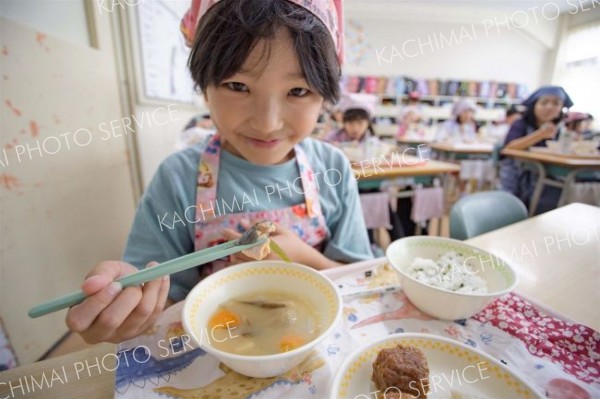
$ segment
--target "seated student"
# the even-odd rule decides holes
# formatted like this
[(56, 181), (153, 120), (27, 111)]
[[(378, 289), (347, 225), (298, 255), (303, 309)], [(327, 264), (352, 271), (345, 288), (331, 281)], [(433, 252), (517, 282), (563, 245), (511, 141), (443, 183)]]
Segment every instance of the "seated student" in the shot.
[(333, 131), (324, 138), (324, 140), (333, 144), (352, 143), (356, 144), (365, 142), (368, 137), (375, 137), (371, 122), (372, 113), (378, 97), (368, 94), (347, 93), (336, 107), (343, 112), (342, 117), (342, 126), (340, 129)]
[[(522, 104), (527, 109), (523, 112), (523, 117), (512, 124), (504, 142), (505, 149), (525, 150), (533, 146), (546, 146), (546, 141), (555, 139), (558, 134), (558, 126), (563, 117), (563, 108), (569, 108), (574, 104), (566, 92), (561, 86), (543, 86), (530, 95)], [(501, 188), (516, 195), (528, 204), (532, 194), (536, 178), (528, 171), (523, 170), (514, 159), (506, 157), (500, 161), (500, 180)]]
[(425, 138), (425, 129), (423, 125), (423, 116), (419, 107), (415, 105), (409, 105), (404, 107), (400, 113), (398, 132), (397, 133), (396, 138), (400, 139), (405, 138)]
[(177, 141), (175, 146), (176, 150), (182, 150), (205, 140), (211, 135), (215, 133), (215, 128), (212, 122), (209, 114), (203, 114), (195, 117), (187, 124)]
[(329, 116), (325, 119), (324, 126), (325, 132), (328, 134), (333, 131), (337, 131), (342, 127), (343, 123), (343, 112), (336, 106), (328, 106), (325, 114)]
[(566, 116), (565, 121), (565, 125), (567, 130), (574, 134), (573, 141), (587, 140), (591, 140), (593, 137), (590, 127), (593, 120), (593, 116), (591, 114), (578, 112), (569, 112)]
[(506, 110), (505, 119), (499, 123), (495, 124), (488, 129), (488, 137), (494, 140), (494, 142), (503, 145), (505, 139), (512, 124), (519, 119), (521, 119), (522, 115), (518, 108), (513, 105)]
[[(473, 143), (477, 141), (477, 126), (474, 117), (477, 107), (475, 103), (469, 99), (463, 98), (454, 104), (451, 113), (452, 117), (442, 124), (437, 133), (434, 141), (439, 142), (444, 142), (453, 144), (468, 143)], [(459, 190), (458, 195), (462, 195), (466, 194), (468, 188), (466, 180), (471, 178), (463, 175), (462, 170), (468, 170), (467, 167), (469, 160), (465, 160), (461, 162), (461, 177), (458, 188)], [(480, 173), (483, 175), (486, 173)]]
[(476, 141), (477, 128), (474, 117), (477, 108), (475, 103), (469, 99), (462, 99), (454, 105), (451, 113), (452, 117), (442, 124), (437, 133), (434, 141), (454, 143), (471, 143)]
[[(138, 207), (122, 261), (103, 261), (91, 270), (81, 288), (89, 297), (68, 311), (67, 324), (72, 331), (79, 332), (87, 342), (117, 342), (137, 336), (153, 325), (166, 303), (167, 295), (170, 301), (180, 301), (206, 275), (229, 263), (225, 260), (191, 269), (135, 287), (122, 288), (115, 280), (155, 261), (162, 262), (239, 237), (246, 221), (268, 219), (277, 223), (277, 231), (271, 236), (293, 261), (320, 269), (372, 258), (355, 180), (347, 160), (341, 151), (328, 144), (309, 138), (325, 100), (336, 102), (339, 96), (342, 37), (337, 21), (343, 21), (338, 1), (307, 2), (299, 0), (270, 2), (267, 8), (262, 0), (233, 1), (193, 1), (183, 22), (191, 25), (183, 31), (194, 38), (189, 63), (192, 77), (202, 92), (218, 132), (207, 141), (171, 155), (162, 163), (143, 196)], [(331, 172), (328, 184), (316, 177)], [(245, 260), (241, 254), (229, 260), (234, 263)]]
[[(371, 123), (371, 116), (378, 98), (372, 94), (352, 93), (347, 93), (343, 97), (337, 107), (343, 111), (343, 127), (327, 136), (324, 140), (337, 145), (351, 143), (355, 144), (366, 145), (366, 141), (374, 139), (378, 142), (373, 130)], [(400, 238), (404, 236), (401, 225), (397, 214), (392, 211), (391, 207), (388, 207), (391, 227), (387, 230), (392, 240)], [(367, 194), (379, 192), (379, 189), (361, 189), (360, 194)], [(368, 232), (371, 243), (375, 245), (374, 232), (370, 229)], [(371, 155), (364, 153), (363, 159), (368, 159)], [(371, 154), (377, 156), (380, 154)]]

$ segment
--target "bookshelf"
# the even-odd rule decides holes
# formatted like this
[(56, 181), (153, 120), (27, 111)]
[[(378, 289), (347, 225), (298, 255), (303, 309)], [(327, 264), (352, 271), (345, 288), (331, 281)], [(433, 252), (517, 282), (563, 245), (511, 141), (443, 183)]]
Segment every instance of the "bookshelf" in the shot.
[(504, 117), (506, 108), (520, 103), (527, 93), (527, 87), (516, 83), (506, 83), (490, 81), (474, 81), (419, 79), (402, 76), (363, 76), (347, 75), (342, 78), (342, 86), (345, 91), (352, 93), (369, 93), (375, 95), (380, 99), (373, 116), (375, 120), (374, 128), (377, 134), (383, 136), (394, 136), (397, 130), (398, 120), (402, 107), (408, 103), (408, 93), (419, 92), (419, 104), (425, 120), (431, 129), (436, 129), (438, 124), (450, 118), (453, 104), (463, 98), (469, 98), (479, 106), (474, 118), (481, 124), (487, 125)]

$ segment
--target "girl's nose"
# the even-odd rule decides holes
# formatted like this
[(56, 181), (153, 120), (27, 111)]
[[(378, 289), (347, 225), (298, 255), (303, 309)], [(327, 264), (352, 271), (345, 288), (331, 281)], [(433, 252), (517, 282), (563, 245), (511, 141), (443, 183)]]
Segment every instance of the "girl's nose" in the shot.
[(267, 134), (279, 131), (283, 128), (283, 119), (282, 108), (279, 100), (275, 98), (267, 98), (263, 99), (258, 99), (254, 102), (253, 113), (251, 117), (251, 128), (259, 132)]

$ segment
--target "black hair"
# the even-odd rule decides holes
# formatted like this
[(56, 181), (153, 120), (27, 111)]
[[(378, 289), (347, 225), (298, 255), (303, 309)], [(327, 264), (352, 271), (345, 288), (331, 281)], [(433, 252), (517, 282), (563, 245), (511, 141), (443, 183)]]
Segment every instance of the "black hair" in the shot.
[[(461, 121), (460, 117), (461, 115), (460, 114), (455, 117), (455, 122), (460, 125), (464, 125), (463, 124)], [(476, 124), (476, 121), (474, 119), (470, 122), (472, 122)]]
[(346, 110), (343, 114), (343, 123), (365, 120), (368, 122), (367, 135), (375, 135), (372, 125), (369, 112), (364, 109), (360, 108), (351, 108)]
[(506, 117), (508, 117), (516, 114), (520, 114), (522, 113), (515, 105), (511, 105), (506, 111)]
[[(289, 1), (273, 0), (221, 0), (209, 9), (199, 22), (189, 58), (188, 65), (196, 87), (205, 92), (209, 85), (217, 85), (240, 70), (249, 55), (260, 39), (273, 39), (279, 28), (286, 28), (290, 33), (302, 71), (310, 88), (330, 102), (336, 103), (340, 95), (339, 81), (341, 73), (334, 42), (327, 28), (321, 20), (309, 11)], [(260, 59), (267, 59), (270, 51), (268, 42), (265, 47), (266, 55)]]

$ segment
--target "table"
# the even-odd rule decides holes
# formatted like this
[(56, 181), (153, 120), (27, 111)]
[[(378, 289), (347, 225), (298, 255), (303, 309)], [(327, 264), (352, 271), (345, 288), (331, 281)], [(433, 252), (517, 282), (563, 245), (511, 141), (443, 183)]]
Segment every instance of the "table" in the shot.
[[(524, 243), (534, 256), (522, 256), (517, 266), (520, 281), (517, 292), (535, 301), (541, 302), (570, 318), (600, 331), (600, 315), (598, 307), (600, 296), (598, 288), (600, 281), (600, 242), (596, 234), (584, 246), (582, 236), (577, 234), (585, 229), (600, 235), (600, 208), (580, 204), (572, 204), (524, 221), (471, 239), (466, 242), (499, 254), (509, 254), (517, 247), (520, 251)], [(2, 382), (11, 381), (15, 384), (27, 377), (33, 376), (39, 380), (45, 371), (49, 381), (53, 369), (62, 377), (62, 367), (66, 367), (68, 382), (63, 384), (55, 380), (51, 390), (40, 390), (24, 396), (17, 394), (13, 397), (39, 398), (69, 398), (104, 399), (113, 397), (114, 372), (103, 370), (99, 371), (93, 367), (94, 362), (106, 356), (106, 369), (110, 369), (115, 345), (102, 344), (83, 351), (6, 371), (0, 374), (0, 398), (12, 397), (10, 391)], [(551, 246), (551, 241), (546, 237), (554, 237), (554, 242), (564, 238), (565, 234), (571, 237), (571, 247), (564, 240), (560, 250)], [(86, 360), (92, 368), (76, 375), (73, 365), (78, 363), (85, 364)], [(583, 243), (578, 245), (572, 241)]]
[[(386, 179), (391, 179), (401, 177), (431, 176), (442, 175), (449, 173), (459, 172), (460, 168), (458, 165), (446, 162), (434, 160), (427, 160), (426, 162), (413, 165), (387, 167), (383, 165), (378, 171), (370, 164), (366, 164), (365, 167), (361, 167), (360, 164), (353, 164), (353, 170), (359, 182), (369, 180), (375, 180), (380, 181)], [(416, 162), (419, 158), (414, 158)]]
[(454, 144), (441, 142), (437, 142), (429, 145), (433, 150), (441, 154), (441, 160), (447, 160), (454, 161), (461, 158), (468, 158), (471, 156), (475, 156), (478, 158), (482, 158), (486, 159), (491, 157), (493, 153), (493, 145), (484, 143), (478, 144)]
[[(435, 177), (440, 177), (444, 199), (447, 198), (448, 184), (448, 174), (453, 173), (458, 173), (460, 170), (460, 166), (452, 163), (434, 160), (428, 160), (418, 163), (420, 158), (414, 157), (406, 157), (409, 164), (402, 166), (383, 167), (378, 170), (369, 165), (365, 168), (358, 164), (353, 164), (353, 170), (358, 180), (358, 185), (360, 189), (379, 189), (382, 181), (386, 179), (391, 180), (397, 178), (415, 178), (415, 184), (430, 184)], [(404, 190), (406, 191), (397, 192), (391, 197), (400, 198), (409, 198), (413, 196), (415, 190)], [(417, 223), (417, 235), (421, 234), (421, 225)], [(438, 226), (438, 230), (441, 234), (441, 220)]]
[[(519, 150), (503, 149), (501, 154), (523, 162), (530, 163), (536, 167), (538, 174), (538, 179), (532, 197), (529, 211), (530, 216), (534, 215), (538, 205), (541, 194), (545, 185), (557, 187), (562, 189), (558, 204), (559, 207), (565, 204), (566, 198), (566, 192), (565, 187), (569, 187), (575, 180), (577, 174), (583, 171), (600, 170), (600, 157), (596, 158), (591, 158), (571, 157), (562, 155), (540, 152)], [(549, 175), (564, 177), (564, 181), (549, 179)]]
[(506, 227), (469, 239), (467, 243), (490, 251), (500, 255), (504, 254), (506, 260), (516, 265), (520, 279), (517, 292), (529, 298), (536, 300), (578, 322), (600, 332), (600, 208), (588, 205), (574, 203)]

